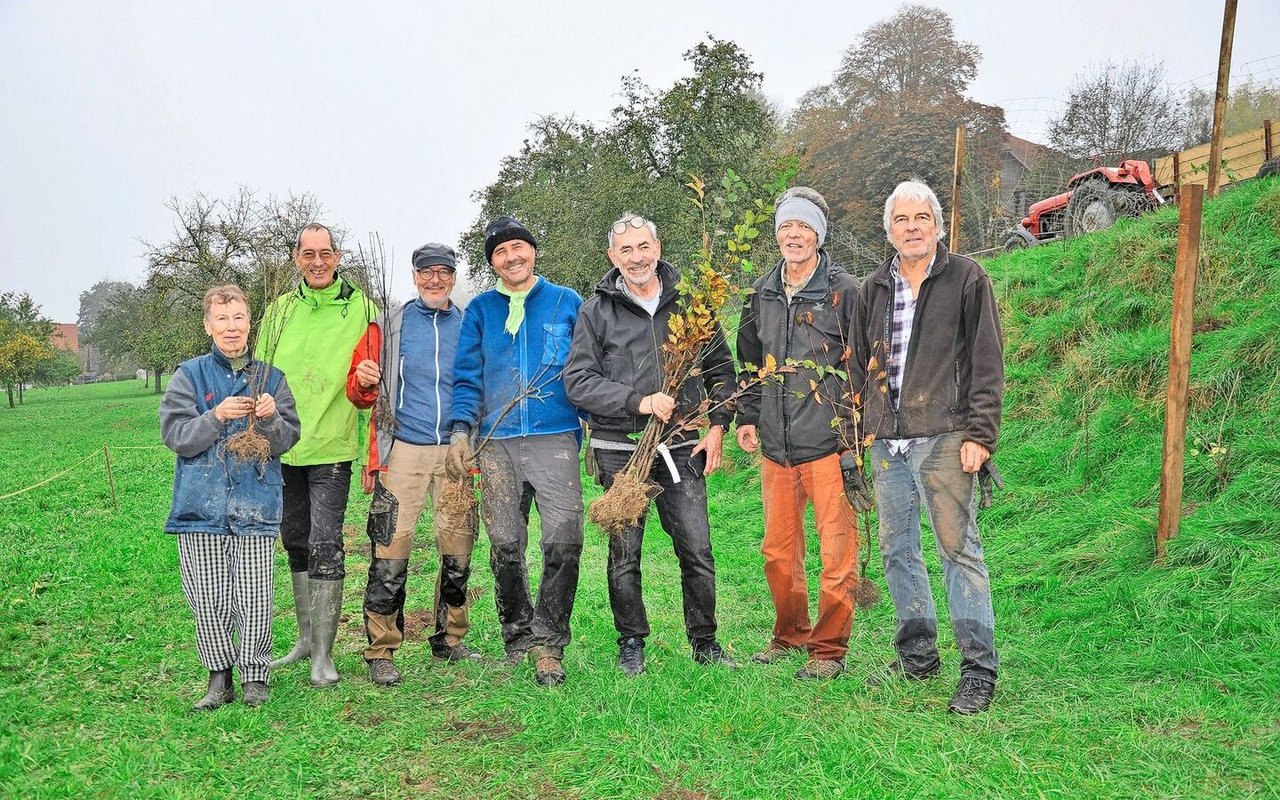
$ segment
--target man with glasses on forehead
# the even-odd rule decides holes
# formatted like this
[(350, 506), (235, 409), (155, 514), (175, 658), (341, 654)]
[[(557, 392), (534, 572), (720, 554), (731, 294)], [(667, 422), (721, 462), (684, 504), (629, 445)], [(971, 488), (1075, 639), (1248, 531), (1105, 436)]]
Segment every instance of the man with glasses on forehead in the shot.
[(351, 465), (358, 455), (356, 410), (344, 394), (351, 352), (378, 311), (356, 285), (337, 274), (341, 254), (328, 227), (314, 222), (300, 230), (292, 254), (301, 278), (298, 286), (272, 302), (258, 331), (256, 357), (281, 369), (288, 376), (302, 425), (300, 441), (282, 457), (284, 486), (281, 537), (289, 559), (299, 631), (297, 642), (288, 655), (270, 665), (276, 668), (308, 657), (311, 661), (310, 682), (313, 687), (333, 686), (340, 679), (331, 657), (341, 609), (343, 580), (345, 576), (342, 528), (351, 479)]
[[(735, 365), (721, 329), (703, 351), (699, 375), (684, 382), (676, 397), (666, 394), (662, 350), (672, 313), (678, 313), (678, 270), (661, 259), (661, 245), (652, 222), (628, 212), (611, 227), (608, 236), (608, 257), (612, 265), (581, 308), (564, 380), (570, 401), (590, 415), (592, 446), (600, 483), (607, 489), (625, 467), (636, 447), (633, 437), (654, 417), (668, 425), (667, 440), (650, 468), (650, 476), (662, 489), (654, 501), (664, 530), (671, 538), (679, 562), (686, 632), (695, 662), (737, 667), (716, 639), (715, 569), (710, 537), (705, 477), (721, 464), (723, 435), (733, 418), (725, 403), (734, 390)], [(609, 540), (607, 576), (610, 602), (618, 635), (620, 670), (630, 677), (645, 669), (644, 646), (650, 630), (642, 597), (640, 562), (646, 517)], [(710, 400), (709, 427), (702, 439), (685, 425), (705, 414)]]
[(439, 503), (445, 484), (445, 457), (448, 450), (450, 405), (453, 388), (453, 365), (463, 313), (449, 298), (456, 282), (456, 253), (447, 245), (429, 242), (411, 255), (417, 298), (378, 317), (352, 353), (346, 396), (360, 409), (374, 406), (384, 385), (389, 413), (371, 419), (369, 458), (362, 475), (362, 490), (373, 494), (368, 527), (372, 551), (364, 602), (365, 629), (369, 644), (364, 653), (374, 685), (395, 686), (402, 678), (392, 659), (403, 642), (407, 570), (417, 525), (428, 494), (431, 498), (435, 536), (441, 561), (434, 596), (435, 629), (429, 639), (433, 657), (453, 662), (481, 658), (462, 641), (469, 629), (466, 591), (477, 527), (474, 513), (461, 518), (444, 513)]

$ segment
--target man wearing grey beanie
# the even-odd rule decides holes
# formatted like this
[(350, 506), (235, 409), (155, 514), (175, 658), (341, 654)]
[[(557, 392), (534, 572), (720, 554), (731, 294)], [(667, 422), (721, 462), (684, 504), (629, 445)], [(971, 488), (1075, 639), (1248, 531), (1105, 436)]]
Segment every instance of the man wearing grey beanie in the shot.
[[(751, 659), (767, 665), (788, 658), (791, 653), (805, 651), (809, 660), (795, 675), (801, 680), (833, 678), (842, 673), (852, 624), (858, 536), (854, 511), (846, 497), (841, 463), (842, 433), (832, 426), (834, 401), (847, 389), (835, 372), (845, 370), (848, 338), (858, 282), (831, 259), (823, 248), (827, 231), (826, 202), (817, 191), (798, 186), (781, 195), (776, 207), (776, 239), (783, 258), (757, 281), (743, 308), (736, 348), (746, 379), (767, 360), (796, 365), (793, 371), (779, 372), (779, 382), (755, 382), (739, 402), (736, 418), (738, 443), (746, 452), (762, 451), (761, 471), (764, 512), (763, 552), (767, 580), (775, 608), (775, 624), (769, 645)], [(812, 502), (822, 564), (816, 620), (810, 621), (808, 585), (804, 569), (805, 543), (804, 514)], [(851, 421), (843, 419), (847, 442)]]

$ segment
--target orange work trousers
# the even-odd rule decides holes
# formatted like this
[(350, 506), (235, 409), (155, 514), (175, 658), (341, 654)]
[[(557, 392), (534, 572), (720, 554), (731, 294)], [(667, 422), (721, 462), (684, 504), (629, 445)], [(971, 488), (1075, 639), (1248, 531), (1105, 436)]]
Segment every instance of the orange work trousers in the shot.
[[(766, 459), (762, 459), (762, 486), (764, 517), (764, 537), (762, 545), (765, 573), (776, 611), (773, 644), (785, 648), (806, 649), (813, 659), (841, 660), (846, 655), (854, 613), (854, 591), (857, 579), (858, 533), (855, 514), (845, 498), (838, 454), (788, 468)], [(805, 565), (806, 543), (804, 515), (808, 503), (813, 502), (821, 563), (816, 623), (810, 623), (808, 583)]]

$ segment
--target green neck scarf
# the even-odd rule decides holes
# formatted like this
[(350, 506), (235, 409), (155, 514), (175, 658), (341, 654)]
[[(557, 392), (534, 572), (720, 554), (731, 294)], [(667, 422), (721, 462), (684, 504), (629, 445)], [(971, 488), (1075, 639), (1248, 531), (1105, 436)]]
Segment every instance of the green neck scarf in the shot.
[[(498, 293), (509, 298), (509, 310), (504, 328), (514, 339), (524, 319), (524, 304), (526, 299), (533, 287), (524, 291), (513, 291), (508, 289), (500, 279), (495, 287)], [(535, 277), (535, 285), (539, 279)]]

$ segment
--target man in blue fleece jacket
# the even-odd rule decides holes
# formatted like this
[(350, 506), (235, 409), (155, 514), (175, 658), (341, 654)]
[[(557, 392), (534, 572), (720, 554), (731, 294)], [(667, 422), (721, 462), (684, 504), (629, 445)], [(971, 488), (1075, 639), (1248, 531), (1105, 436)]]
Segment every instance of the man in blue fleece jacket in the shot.
[[(538, 244), (530, 231), (511, 216), (500, 216), (485, 228), (485, 253), (499, 280), (495, 288), (474, 297), (464, 318), (455, 361), (450, 444), (446, 465), (451, 477), (462, 478), (476, 465), (481, 475), (481, 513), (490, 541), (497, 607), (508, 661), (518, 663), (528, 654), (535, 664), (536, 680), (541, 686), (564, 683), (563, 650), (570, 640), (570, 619), (576, 591), (583, 538), (583, 506), (579, 467), (580, 425), (577, 411), (567, 398), (562, 377), (581, 300), (574, 290), (554, 284), (534, 274)], [(521, 502), (535, 498), (541, 521), (542, 578), (535, 604), (531, 599), (525, 554), (529, 530)]]

